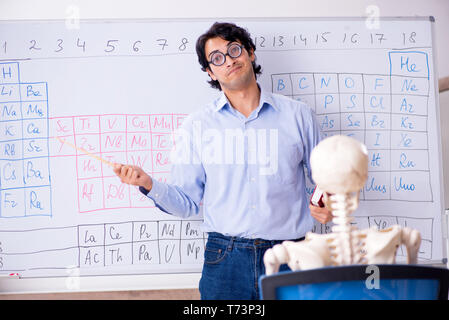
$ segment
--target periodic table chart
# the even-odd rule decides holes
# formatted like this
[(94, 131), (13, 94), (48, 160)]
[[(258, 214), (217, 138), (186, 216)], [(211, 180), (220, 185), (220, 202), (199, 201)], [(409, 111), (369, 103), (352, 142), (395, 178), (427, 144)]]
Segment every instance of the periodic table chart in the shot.
[[(369, 179), (360, 193), (360, 199), (366, 201), (390, 200), (412, 202), (432, 202), (433, 198), (429, 162), (428, 123), (429, 77), (430, 72), (427, 53), (420, 51), (392, 51), (388, 53), (390, 74), (310, 73), (272, 74), (273, 91), (303, 101), (313, 108), (316, 113), (318, 122), (325, 137), (337, 134), (344, 134), (355, 138), (365, 144), (369, 151)], [(375, 225), (382, 229), (391, 224), (413, 225), (414, 217), (377, 217), (357, 218), (359, 224), (363, 224), (363, 220), (368, 220), (370, 226)], [(421, 249), (421, 256), (431, 257), (431, 235), (423, 231), (424, 239)], [(420, 222), (429, 233), (432, 229), (433, 218), (418, 218)]]
[[(64, 21), (3, 22), (0, 31), (0, 272), (19, 272), (24, 278), (67, 277), (68, 269), (80, 276), (128, 275), (159, 275), (165, 277), (201, 272), (206, 235), (201, 231), (202, 213), (185, 220), (163, 213), (135, 187), (122, 184), (108, 165), (64, 143), (61, 139), (109, 161), (138, 165), (159, 181), (170, 182), (170, 151), (175, 147), (174, 134), (188, 114), (202, 108), (219, 95), (207, 85), (208, 76), (199, 69), (194, 45), (197, 37), (215, 21), (85, 21), (77, 28), (69, 28)], [(263, 68), (259, 82), (266, 90), (303, 101), (314, 110), (323, 135), (347, 134), (365, 143), (369, 151), (369, 178), (360, 195), (360, 205), (353, 222), (360, 228), (375, 227), (382, 229), (395, 224), (417, 228), (424, 237), (419, 256), (422, 263), (443, 259), (442, 222), (441, 158), (432, 43), (432, 22), (427, 19), (384, 19), (377, 30), (367, 28), (363, 19), (297, 20), (244, 20), (235, 22), (248, 28), (257, 47), (257, 61)], [(316, 224), (313, 232), (330, 232), (331, 225)], [(309, 180), (306, 190), (309, 195), (313, 187)], [(397, 256), (406, 256), (401, 247)]]

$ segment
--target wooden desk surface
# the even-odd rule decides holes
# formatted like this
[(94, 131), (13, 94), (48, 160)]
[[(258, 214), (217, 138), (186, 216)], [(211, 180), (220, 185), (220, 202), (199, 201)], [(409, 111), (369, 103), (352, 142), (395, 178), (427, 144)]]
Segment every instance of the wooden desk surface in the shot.
[(179, 289), (177, 290), (156, 290), (134, 291), (121, 291), (99, 292), (87, 292), (65, 293), (26, 294), (0, 294), (0, 300), (88, 300), (164, 300), (200, 300), (200, 295), (198, 289)]

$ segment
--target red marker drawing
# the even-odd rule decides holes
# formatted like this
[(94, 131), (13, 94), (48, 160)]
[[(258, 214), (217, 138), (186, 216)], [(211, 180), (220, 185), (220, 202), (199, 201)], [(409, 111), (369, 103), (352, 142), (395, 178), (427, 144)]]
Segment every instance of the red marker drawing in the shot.
[(20, 274), (18, 273), (11, 273), (7, 274), (0, 274), (0, 278), (20, 278)]

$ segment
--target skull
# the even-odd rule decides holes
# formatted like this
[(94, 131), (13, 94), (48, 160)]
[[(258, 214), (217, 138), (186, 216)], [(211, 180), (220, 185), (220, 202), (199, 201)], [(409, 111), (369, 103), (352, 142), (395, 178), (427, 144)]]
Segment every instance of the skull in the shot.
[(312, 151), (310, 161), (312, 173), (312, 177), (317, 186), (326, 193), (335, 194), (344, 194), (357, 192), (362, 189), (366, 181), (368, 174), (368, 154), (366, 146), (360, 142), (350, 137), (343, 135), (335, 135), (322, 140)]

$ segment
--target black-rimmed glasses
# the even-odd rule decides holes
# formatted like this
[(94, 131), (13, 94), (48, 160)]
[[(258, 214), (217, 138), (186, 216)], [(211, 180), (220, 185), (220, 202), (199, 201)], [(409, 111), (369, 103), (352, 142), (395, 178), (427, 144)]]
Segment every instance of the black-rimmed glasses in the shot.
[(211, 59), (212, 60), (208, 61), (210, 63), (216, 66), (220, 66), (224, 64), (226, 60), (226, 56), (230, 56), (232, 58), (237, 58), (241, 55), (242, 51), (242, 46), (238, 44), (232, 44), (228, 47), (226, 55), (223, 53), (219, 51), (215, 51), (210, 55)]

